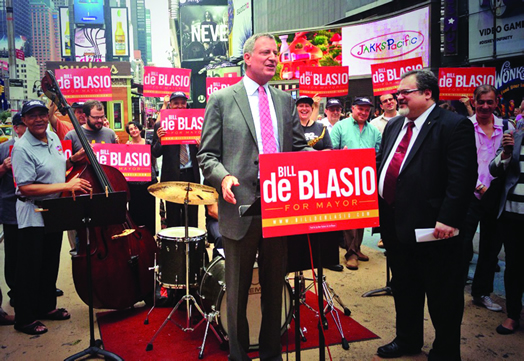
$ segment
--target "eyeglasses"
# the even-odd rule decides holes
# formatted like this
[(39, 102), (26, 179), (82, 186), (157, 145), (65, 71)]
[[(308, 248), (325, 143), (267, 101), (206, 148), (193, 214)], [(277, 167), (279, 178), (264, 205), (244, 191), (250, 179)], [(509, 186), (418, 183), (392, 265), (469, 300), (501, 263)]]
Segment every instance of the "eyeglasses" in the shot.
[(105, 115), (101, 116), (89, 116), (95, 120), (102, 120), (106, 118), (106, 116)]
[(411, 93), (418, 91), (423, 91), (420, 89), (410, 89), (406, 90), (401, 90), (395, 93), (395, 94), (397, 97), (401, 95), (404, 96), (405, 96)]
[(33, 121), (39, 119), (47, 119), (48, 115), (48, 113), (39, 113), (35, 114), (32, 114), (24, 116), (26, 117), (31, 121)]

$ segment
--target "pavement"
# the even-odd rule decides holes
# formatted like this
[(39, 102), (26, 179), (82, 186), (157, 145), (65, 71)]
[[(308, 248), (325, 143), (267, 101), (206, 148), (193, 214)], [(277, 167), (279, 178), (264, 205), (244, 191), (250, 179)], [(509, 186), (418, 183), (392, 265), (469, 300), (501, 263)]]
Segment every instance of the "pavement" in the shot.
[[(376, 354), (377, 348), (391, 341), (395, 336), (395, 312), (392, 296), (361, 297), (365, 292), (386, 286), (386, 263), (383, 251), (376, 247), (379, 237), (366, 229), (362, 251), (370, 257), (370, 262), (361, 262), (358, 272), (346, 269), (342, 272), (325, 271), (327, 281), (351, 311), (351, 317), (378, 335), (379, 339), (350, 343), (350, 350), (345, 350), (339, 345), (332, 346), (324, 352), (326, 359), (339, 360), (381, 360)], [(64, 291), (64, 296), (58, 298), (58, 307), (65, 307), (72, 315), (72, 319), (65, 321), (45, 321), (50, 332), (39, 336), (29, 336), (16, 331), (10, 326), (0, 326), (0, 360), (62, 360), (89, 347), (88, 307), (78, 297), (73, 283), (68, 241), (65, 236), (61, 254), (61, 263), (57, 286)], [(504, 336), (496, 334), (495, 329), (505, 318), (505, 307), (503, 287), (498, 287), (502, 279), (502, 271), (496, 275), (496, 289), (493, 299), (504, 307), (503, 312), (492, 312), (472, 304), (469, 285), (465, 289), (465, 309), (462, 330), (462, 360), (524, 360), (524, 327), (512, 335)], [(427, 309), (424, 322), (425, 340), (422, 354), (400, 358), (398, 360), (426, 360), (434, 338), (434, 333)], [(3, 242), (0, 246), (0, 284), (4, 297), (3, 307), (10, 315), (15, 311), (8, 305), (7, 288), (3, 274), (4, 249)], [(307, 361), (319, 360), (319, 349), (303, 350), (300, 358)], [(295, 354), (283, 355), (285, 360), (295, 360)], [(95, 323), (95, 336), (99, 338), (98, 328)], [(328, 318), (329, 326), (335, 327), (332, 320)], [(173, 360), (177, 359), (175, 350), (173, 350)], [(201, 215), (201, 228), (203, 229), (203, 219)], [(195, 361), (199, 357), (195, 351)], [(341, 250), (340, 255), (342, 262), (343, 254)], [(213, 337), (207, 342), (214, 342)], [(502, 270), (505, 265), (501, 262)]]

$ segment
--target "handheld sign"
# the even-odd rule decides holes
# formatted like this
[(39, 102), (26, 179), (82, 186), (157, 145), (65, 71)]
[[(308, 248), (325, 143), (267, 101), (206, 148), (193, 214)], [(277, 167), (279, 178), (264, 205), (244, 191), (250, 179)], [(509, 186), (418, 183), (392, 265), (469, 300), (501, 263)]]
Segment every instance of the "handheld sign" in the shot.
[(423, 69), (423, 61), (421, 56), (416, 58), (384, 63), (371, 64), (371, 69), (373, 88), (373, 93), (376, 97), (384, 94), (388, 94), (396, 92), (403, 74), (412, 70)]
[(377, 187), (374, 149), (356, 149), (354, 150), (339, 150), (328, 152), (299, 152), (264, 154), (260, 155), (260, 178), (263, 238), (371, 227), (375, 227), (379, 225)]
[(335, 66), (317, 67), (308, 66), (300, 68), (301, 74), (299, 80), (300, 95), (306, 95), (312, 97), (317, 94), (321, 97), (329, 97), (344, 96), (348, 94), (348, 84), (349, 78), (347, 66)]
[(166, 135), (161, 138), (161, 145), (184, 144), (196, 144), (200, 138), (205, 111), (205, 109), (163, 109), (160, 115), (161, 127), (166, 130)]
[(150, 145), (118, 144), (94, 143), (93, 148), (96, 156), (99, 163), (117, 168), (124, 176), (127, 181), (151, 181), (151, 149)]
[(77, 69), (56, 69), (56, 79), (66, 99), (71, 102), (78, 102), (90, 100), (108, 101), (112, 101), (112, 89), (111, 72), (110, 68), (92, 68), (88, 69), (81, 68)]
[(243, 78), (235, 76), (236, 77), (210, 77), (206, 78), (206, 100), (209, 100), (209, 96), (214, 92), (218, 90), (223, 89), (235, 84)]
[(457, 100), (465, 96), (472, 97), (475, 88), (480, 85), (487, 84), (495, 86), (496, 71), (496, 67), (472, 67), (468, 68), (439, 68), (439, 82), (440, 94), (439, 98), (442, 100)]
[(149, 97), (163, 97), (170, 94), (175, 91), (181, 91), (189, 95), (190, 91), (190, 81), (191, 71), (190, 69), (157, 67), (145, 66), (144, 68), (143, 91), (144, 96)]

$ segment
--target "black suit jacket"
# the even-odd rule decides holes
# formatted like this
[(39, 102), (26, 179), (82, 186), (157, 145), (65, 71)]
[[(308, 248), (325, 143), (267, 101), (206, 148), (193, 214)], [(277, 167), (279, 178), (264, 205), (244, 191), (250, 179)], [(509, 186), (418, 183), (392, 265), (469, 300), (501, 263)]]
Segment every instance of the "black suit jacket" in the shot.
[[(415, 243), (415, 228), (434, 228), (437, 221), (452, 227), (460, 228), (467, 211), (471, 195), (474, 191), (477, 178), (477, 158), (473, 124), (468, 118), (442, 109), (436, 106), (425, 121), (406, 159), (397, 180), (394, 205), (390, 206), (379, 196), (381, 232), (385, 241), (395, 239), (402, 243)], [(390, 152), (394, 151), (393, 146), (404, 123), (405, 117), (399, 116), (389, 121), (383, 133), (381, 146), (377, 155), (378, 180), (384, 171), (384, 164)]]
[[(152, 152), (153, 156), (157, 157), (163, 156), (162, 164), (161, 179), (162, 182), (167, 181), (176, 181), (180, 180), (180, 145), (162, 145), (160, 140), (157, 135), (157, 131), (160, 126), (160, 121), (157, 121), (154, 126), (154, 132), (152, 144)], [(198, 149), (196, 145), (189, 145), (190, 157), (192, 164), (193, 175), (196, 183), (200, 183), (200, 174), (198, 166), (198, 162), (196, 156)]]

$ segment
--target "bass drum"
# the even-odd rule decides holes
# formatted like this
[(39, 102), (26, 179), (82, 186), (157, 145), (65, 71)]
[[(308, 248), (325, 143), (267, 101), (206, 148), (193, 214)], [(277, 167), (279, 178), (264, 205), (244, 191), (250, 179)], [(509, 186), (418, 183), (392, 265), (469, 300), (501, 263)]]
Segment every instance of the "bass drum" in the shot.
[[(203, 308), (206, 313), (216, 311), (220, 311), (217, 318), (220, 331), (227, 340), (227, 309), (225, 275), (225, 259), (221, 257), (215, 257), (205, 270), (199, 290)], [(261, 325), (261, 290), (259, 282), (258, 269), (258, 264), (254, 264), (252, 283), (249, 292), (246, 314), (248, 320), (249, 328), (250, 350), (258, 350), (258, 341)], [(281, 334), (283, 334), (291, 321), (292, 315), (292, 291), (290, 285), (286, 282), (283, 289), (282, 320)]]

